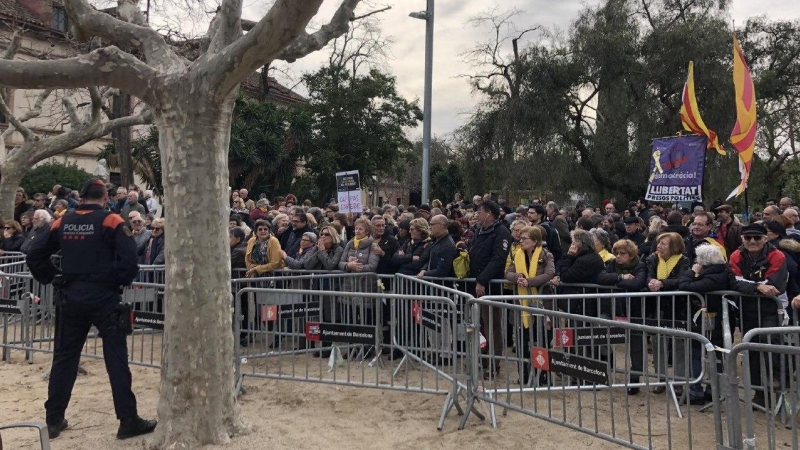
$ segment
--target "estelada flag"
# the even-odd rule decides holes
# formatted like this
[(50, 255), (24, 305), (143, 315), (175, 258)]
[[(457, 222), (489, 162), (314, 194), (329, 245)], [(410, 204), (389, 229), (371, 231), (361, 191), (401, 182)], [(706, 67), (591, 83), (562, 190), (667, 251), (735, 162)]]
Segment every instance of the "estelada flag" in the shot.
[(734, 35), (733, 40), (733, 80), (735, 88), (737, 119), (731, 135), (730, 141), (737, 151), (739, 158), (739, 168), (741, 176), (741, 182), (731, 193), (728, 198), (740, 195), (746, 189), (752, 163), (757, 127), (756, 97), (752, 76), (738, 41)]
[(682, 104), (680, 112), (681, 121), (684, 129), (697, 135), (706, 136), (708, 140), (707, 149), (715, 148), (720, 155), (726, 155), (725, 151), (720, 146), (717, 135), (715, 132), (707, 128), (700, 114), (696, 99), (693, 72), (693, 61), (689, 62), (687, 81), (684, 86), (682, 97)]

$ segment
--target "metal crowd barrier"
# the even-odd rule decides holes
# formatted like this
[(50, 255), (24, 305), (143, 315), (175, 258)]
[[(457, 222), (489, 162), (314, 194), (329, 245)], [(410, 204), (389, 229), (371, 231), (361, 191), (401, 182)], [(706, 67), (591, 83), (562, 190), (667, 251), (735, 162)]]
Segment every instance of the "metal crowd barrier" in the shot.
[(135, 280), (136, 282), (154, 284), (165, 284), (165, 265), (139, 265), (139, 272)]
[(24, 351), (26, 360), (33, 364), (33, 352), (49, 350), (53, 337), (54, 320), (53, 301), (53, 288), (49, 285), (43, 285), (35, 281), (30, 274), (21, 272), (14, 273), (0, 273), (0, 321), (2, 336), (2, 361), (11, 362), (11, 350), (19, 350)]
[[(34, 353), (53, 353), (57, 322), (57, 311), (54, 300), (54, 289), (52, 285), (43, 285), (35, 281), (29, 273), (19, 272), (10, 274), (0, 274), (0, 320), (2, 339), (0, 343), (3, 361), (11, 362), (12, 351), (22, 351), (28, 363), (33, 363)], [(128, 338), (129, 360), (131, 364), (153, 367), (160, 367), (163, 349), (162, 334), (164, 319), (163, 302), (164, 284), (135, 282), (122, 292), (122, 301), (133, 305), (134, 331)], [(89, 333), (82, 352), (82, 356), (102, 359), (102, 342), (94, 326)]]
[[(743, 393), (743, 412), (738, 401), (727, 403), (728, 448), (737, 449), (773, 448), (783, 447), (798, 448), (798, 413), (800, 409), (800, 374), (797, 369), (800, 362), (800, 347), (796, 346), (800, 335), (800, 327), (756, 328), (746, 333), (741, 342), (727, 354), (727, 380), (721, 385), (726, 386), (732, 398), (742, 385)], [(738, 376), (738, 358), (742, 354), (742, 381)], [(742, 420), (746, 426), (743, 435)], [(777, 425), (779, 419), (782, 426)]]
[(0, 255), (0, 271), (4, 271), (2, 268), (6, 265), (25, 261), (26, 255), (21, 252), (3, 252)]
[[(523, 306), (508, 302), (526, 300), (540, 306), (548, 301), (579, 299), (582, 294), (514, 297), (485, 297), (469, 300), (471, 323), (468, 328), (473, 363), (470, 397), (466, 410), (472, 411), (477, 401), (489, 404), (493, 425), (496, 421), (495, 406), (541, 419), (631, 448), (655, 448), (653, 434), (667, 435), (667, 448), (712, 448), (722, 437), (722, 426), (711, 423), (710, 418), (686, 408), (686, 421), (672, 421), (670, 409), (679, 407), (674, 389), (688, 393), (692, 385), (702, 382), (705, 373), (709, 375), (711, 398), (715, 413), (719, 413), (719, 405), (716, 364), (704, 363), (704, 353), (713, 349), (710, 341), (700, 334), (684, 330), (571, 314), (539, 307)], [(638, 339), (644, 346), (648, 338), (655, 343), (668, 343), (677, 359), (680, 346), (699, 349), (701, 366), (695, 375), (676, 374), (674, 370), (654, 371), (645, 363), (639, 382), (632, 382), (629, 377), (637, 373), (631, 368), (632, 346)], [(505, 312), (522, 322), (522, 331), (528, 335), (520, 352), (496, 354), (491, 345), (486, 345), (478, 323), (491, 323), (491, 316)], [(715, 435), (709, 438), (693, 431), (699, 424), (714, 428)], [(595, 294), (600, 301), (620, 299), (620, 294)], [(636, 293), (652, 299), (664, 293)], [(627, 393), (627, 389), (639, 389), (638, 397)], [(465, 427), (469, 413), (462, 418), (460, 428)], [(649, 388), (661, 388), (662, 393), (652, 393)], [(684, 353), (685, 363), (690, 364), (689, 353)], [(489, 376), (481, 378), (488, 368)]]
[[(690, 432), (709, 420), (690, 408), (685, 408), (686, 421), (671, 421), (671, 413), (685, 417), (681, 404), (696, 385), (706, 380), (714, 412), (716, 443), (723, 445), (721, 402), (743, 391), (744, 413), (738, 413), (739, 402), (728, 402), (726, 422), (729, 448), (754, 448), (756, 436), (764, 436), (771, 449), (780, 441), (797, 449), (799, 332), (792, 328), (752, 329), (770, 322), (783, 307), (778, 298), (758, 297), (759, 308), (751, 309), (753, 297), (732, 290), (701, 295), (685, 292), (622, 292), (613, 287), (587, 284), (561, 284), (555, 292), (548, 286), (537, 296), (518, 297), (515, 285), (504, 280), (491, 280), (482, 299), (473, 298), (475, 279), (438, 278), (282, 269), (258, 278), (244, 278), (244, 271), (234, 271), (231, 286), (234, 315), (237, 392), (243, 388), (244, 377), (275, 378), (445, 395), (439, 429), (452, 408), (465, 412), (457, 399), (466, 392), (470, 400), (467, 410), (483, 418), (475, 402), (488, 402), (493, 425), (496, 421), (495, 406), (540, 418), (634, 448), (653, 448), (652, 433), (666, 433), (669, 446), (706, 448), (706, 441)], [(22, 351), (30, 363), (35, 352), (52, 352), (55, 322), (52, 287), (39, 285), (29, 274), (22, 258), (0, 264), (0, 314), (2, 359), (9, 362), (12, 351)], [(160, 368), (163, 348), (165, 266), (142, 266), (137, 281), (123, 292), (123, 301), (133, 304), (136, 331), (129, 339), (130, 363)], [(82, 355), (98, 358), (103, 356), (96, 331), (92, 328)], [(762, 419), (751, 412), (752, 392), (764, 392), (768, 402)], [(711, 349), (729, 353), (723, 368), (712, 356)], [(746, 323), (744, 340), (736, 347), (735, 327)], [(559, 368), (547, 370), (536, 359), (540, 354)], [(742, 359), (744, 379), (737, 378), (738, 354), (752, 355)], [(720, 306), (705, 301), (712, 295), (722, 298)], [(598, 419), (600, 414), (609, 411), (610, 425)], [(639, 397), (625, 395), (627, 389), (639, 389)], [(649, 392), (658, 386), (666, 389), (662, 395)], [(741, 432), (741, 421), (747, 422), (746, 434)], [(602, 383), (596, 374), (605, 373)]]
[[(329, 291), (293, 289), (244, 288), (238, 292), (235, 303), (236, 317), (243, 317), (240, 306), (245, 295), (255, 294), (257, 307), (265, 312), (254, 321), (246, 321), (247, 328), (235, 328), (240, 337), (234, 346), (237, 357), (237, 388), (242, 388), (245, 377), (270, 378), (444, 395), (445, 399), (439, 423), (440, 430), (446, 417), (454, 407), (462, 414), (457, 395), (467, 387), (459, 382), (456, 366), (456, 339), (446, 331), (456, 329), (456, 304), (448, 298), (422, 295), (409, 296), (380, 292)], [(359, 274), (361, 278), (374, 278), (366, 274)]]

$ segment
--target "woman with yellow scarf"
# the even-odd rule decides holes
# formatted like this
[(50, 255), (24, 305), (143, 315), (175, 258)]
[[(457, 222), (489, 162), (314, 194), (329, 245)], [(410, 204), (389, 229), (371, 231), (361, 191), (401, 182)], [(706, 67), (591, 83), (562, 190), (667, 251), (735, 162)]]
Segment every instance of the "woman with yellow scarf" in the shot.
[[(520, 249), (515, 253), (514, 258), (509, 265), (504, 278), (516, 284), (517, 294), (521, 296), (538, 294), (540, 287), (548, 283), (555, 275), (554, 259), (552, 254), (543, 247), (544, 230), (539, 226), (526, 226), (521, 230), (519, 240)], [(519, 358), (526, 361), (520, 369), (520, 384), (526, 384), (530, 373), (530, 342), (534, 329), (531, 325), (534, 319), (524, 312), (521, 317), (522, 328), (518, 328), (516, 350)], [(524, 306), (529, 306), (532, 302), (523, 299), (520, 303)]]
[[(661, 292), (678, 291), (680, 275), (691, 268), (691, 261), (684, 255), (685, 249), (684, 241), (678, 233), (668, 232), (659, 235), (656, 239), (656, 252), (647, 257), (646, 264), (648, 272), (647, 281), (647, 287), (650, 292)], [(675, 339), (674, 346), (670, 339), (663, 338), (653, 345), (654, 364), (656, 372), (663, 380), (667, 366), (667, 353), (670, 348), (673, 352), (672, 358), (674, 369), (674, 376), (684, 378), (687, 374), (687, 343), (685, 339)], [(686, 297), (670, 295), (658, 299), (651, 297), (647, 299), (647, 303), (658, 303), (659, 307), (656, 312), (659, 326), (668, 327), (684, 327), (691, 323)], [(658, 386), (653, 389), (653, 393), (664, 393), (665, 386)], [(678, 387), (675, 391), (677, 395), (682, 395), (682, 388)]]

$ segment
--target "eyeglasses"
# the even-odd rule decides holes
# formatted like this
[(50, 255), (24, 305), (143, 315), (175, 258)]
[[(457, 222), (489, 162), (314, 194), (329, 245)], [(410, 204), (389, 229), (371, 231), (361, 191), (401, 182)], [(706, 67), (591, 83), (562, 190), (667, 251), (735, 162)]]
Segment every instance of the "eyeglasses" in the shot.
[(757, 236), (751, 235), (746, 235), (741, 237), (747, 241), (759, 241), (764, 238), (764, 236), (756, 235)]
[(524, 237), (520, 237), (519, 240), (520, 242), (527, 241), (532, 241), (534, 240), (528, 237), (522, 236)]
[(261, 227), (257, 228), (257, 231), (269, 231), (269, 228), (265, 227)]
[(618, 251), (613, 253), (617, 256), (628, 255), (628, 253), (623, 251)]
[(152, 230), (152, 232), (159, 232), (163, 230), (163, 227), (153, 227)]
[(140, 224), (144, 222), (141, 220), (131, 220), (131, 223), (134, 224)]
[(307, 238), (303, 237), (305, 238), (301, 238), (301, 242), (303, 241), (310, 242), (310, 240), (311, 239)]

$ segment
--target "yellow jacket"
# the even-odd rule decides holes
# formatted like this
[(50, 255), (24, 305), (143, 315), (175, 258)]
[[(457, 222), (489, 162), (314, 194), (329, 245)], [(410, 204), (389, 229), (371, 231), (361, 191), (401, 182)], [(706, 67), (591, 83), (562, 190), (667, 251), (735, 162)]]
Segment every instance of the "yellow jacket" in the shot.
[(253, 249), (257, 239), (255, 236), (248, 241), (247, 246), (245, 260), (246, 266), (248, 270), (254, 268), (259, 275), (286, 267), (284, 261), (280, 254), (281, 247), (278, 239), (271, 235), (270, 235), (267, 247), (267, 253), (266, 258), (269, 263), (258, 265), (252, 262), (251, 258)]

